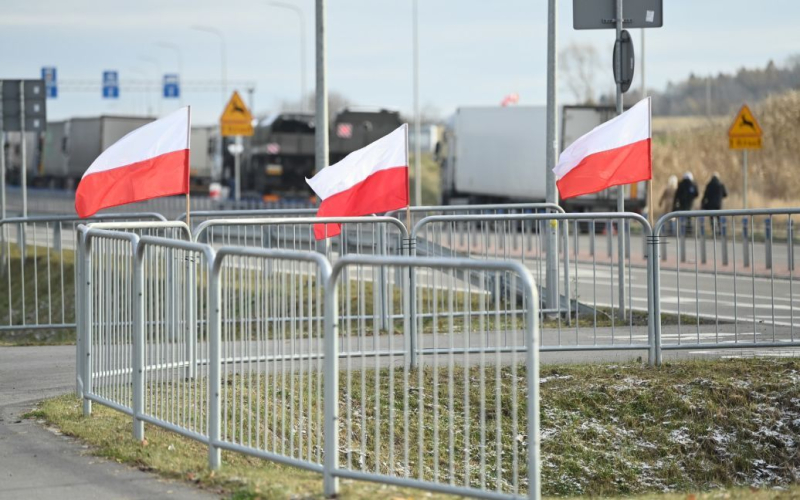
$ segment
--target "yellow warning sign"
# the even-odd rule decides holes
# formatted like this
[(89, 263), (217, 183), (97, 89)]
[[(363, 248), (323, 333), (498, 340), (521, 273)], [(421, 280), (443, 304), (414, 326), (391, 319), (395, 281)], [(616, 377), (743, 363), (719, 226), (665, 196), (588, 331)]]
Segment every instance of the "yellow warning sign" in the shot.
[(254, 119), (252, 115), (238, 93), (235, 90), (220, 119), (220, 127), (222, 136), (226, 137), (233, 136), (252, 136), (254, 132), (252, 123)]
[(761, 149), (762, 145), (762, 136), (763, 132), (756, 119), (747, 105), (743, 105), (728, 131), (730, 149)]

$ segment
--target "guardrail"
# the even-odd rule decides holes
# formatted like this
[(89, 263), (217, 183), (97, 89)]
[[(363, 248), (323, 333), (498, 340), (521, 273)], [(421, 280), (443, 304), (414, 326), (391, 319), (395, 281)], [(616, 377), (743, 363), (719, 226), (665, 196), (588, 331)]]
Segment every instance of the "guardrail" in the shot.
[[(256, 248), (222, 248), (215, 252), (210, 245), (82, 226), (81, 253), (86, 270), (79, 315), (87, 338), (79, 354), (86, 359), (81, 377), (85, 414), (91, 413), (93, 401), (132, 415), (134, 438), (144, 439), (144, 421), (208, 444), (210, 467), (220, 467), (222, 448), (323, 473), (325, 494), (336, 495), (340, 476), (480, 497), (539, 497), (538, 380), (538, 298), (531, 273), (519, 263), (450, 259), (428, 259), (397, 256), (344, 256), (332, 267), (320, 253)], [(409, 294), (397, 293), (409, 274), (435, 275), (444, 281), (437, 291), (452, 314), (441, 314), (434, 308), (422, 334), (427, 337), (415, 371), (408, 363)], [(347, 302), (348, 276), (353, 269), (375, 276), (380, 268), (386, 269), (391, 293), (389, 331), (380, 331), (380, 320), (370, 319), (363, 299)], [(522, 299), (467, 290), (462, 273), (469, 271), (499, 282), (505, 279), (522, 291)], [(497, 338), (517, 336), (525, 354), (492, 346), (465, 345), (465, 330)], [(471, 435), (470, 426), (477, 427), (479, 454), (471, 453), (455, 436)], [(488, 320), (473, 324), (465, 314), (472, 306), (491, 312)], [(381, 437), (385, 421), (390, 427), (388, 440)], [(421, 425), (409, 423), (412, 413)], [(378, 439), (373, 446), (366, 433)], [(386, 465), (400, 461), (402, 468)]]

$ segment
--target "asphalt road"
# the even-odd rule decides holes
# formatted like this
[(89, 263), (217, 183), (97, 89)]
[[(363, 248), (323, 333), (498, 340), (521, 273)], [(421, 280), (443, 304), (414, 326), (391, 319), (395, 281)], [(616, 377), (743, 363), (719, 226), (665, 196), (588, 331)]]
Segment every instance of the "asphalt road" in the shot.
[(216, 498), (211, 494), (180, 483), (164, 480), (152, 474), (92, 456), (90, 451), (78, 441), (32, 420), (23, 420), (20, 416), (35, 406), (36, 401), (74, 390), (74, 345), (48, 347), (0, 347), (0, 499), (138, 499), (171, 498), (179, 499)]

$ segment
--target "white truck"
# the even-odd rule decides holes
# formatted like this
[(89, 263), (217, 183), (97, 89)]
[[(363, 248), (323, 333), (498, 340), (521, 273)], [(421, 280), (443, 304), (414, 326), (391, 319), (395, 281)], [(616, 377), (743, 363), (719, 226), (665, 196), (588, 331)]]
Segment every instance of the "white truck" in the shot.
[(72, 118), (64, 121), (48, 123), (45, 135), (42, 168), (34, 182), (40, 186), (72, 189), (76, 187), (84, 172), (99, 155), (103, 151), (131, 131), (153, 121), (153, 117), (101, 116), (89, 118)]
[[(463, 107), (458, 109), (448, 125), (445, 137), (445, 147), (440, 149), (442, 196), (444, 204), (460, 204), (522, 202), (543, 202), (546, 197), (546, 108), (542, 106), (510, 106), (506, 107)], [(561, 109), (560, 151), (593, 128), (614, 116), (613, 108), (588, 106), (566, 106)], [(616, 189), (565, 200), (560, 203), (568, 211), (591, 211), (616, 210)], [(643, 182), (639, 185), (626, 186), (626, 210), (639, 211), (644, 207), (646, 190)]]

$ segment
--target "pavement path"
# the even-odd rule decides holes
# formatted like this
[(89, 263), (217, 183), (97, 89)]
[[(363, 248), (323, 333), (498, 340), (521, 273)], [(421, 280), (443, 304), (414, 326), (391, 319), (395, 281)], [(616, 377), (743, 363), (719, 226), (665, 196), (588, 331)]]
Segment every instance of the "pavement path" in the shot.
[(217, 498), (211, 494), (177, 482), (164, 480), (153, 474), (95, 457), (78, 440), (61, 435), (54, 429), (47, 429), (35, 421), (21, 419), (21, 415), (33, 408), (37, 400), (66, 393), (74, 389), (74, 346), (54, 346), (50, 347), (0, 347), (0, 499), (109, 499), (138, 499), (171, 498), (178, 499)]

